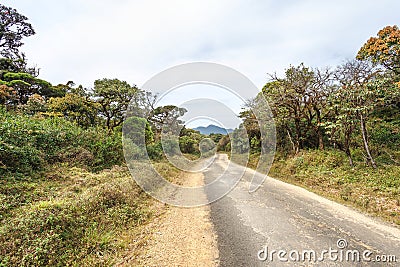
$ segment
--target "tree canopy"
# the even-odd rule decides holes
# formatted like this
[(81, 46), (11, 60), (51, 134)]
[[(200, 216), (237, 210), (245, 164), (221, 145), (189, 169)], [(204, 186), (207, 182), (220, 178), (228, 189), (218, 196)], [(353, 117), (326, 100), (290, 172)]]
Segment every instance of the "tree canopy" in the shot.
[(122, 124), (130, 103), (135, 97), (140, 99), (141, 95), (141, 91), (135, 86), (131, 86), (125, 81), (121, 81), (117, 79), (101, 79), (94, 82), (93, 96), (97, 102), (100, 106), (100, 115), (104, 117), (106, 122), (106, 127), (110, 130)]
[(0, 4), (0, 41), (1, 55), (2, 55), (8, 58), (12, 58), (19, 55), (19, 48), (23, 45), (22, 41), (23, 37), (28, 37), (35, 34), (35, 32), (31, 24), (27, 22), (28, 18), (25, 16), (17, 12), (17, 10)]
[(400, 29), (395, 25), (393, 26), (387, 26), (382, 29), (378, 32), (377, 37), (372, 37), (362, 46), (357, 55), (357, 59), (369, 60), (376, 64), (379, 64), (399, 75), (400, 73)]

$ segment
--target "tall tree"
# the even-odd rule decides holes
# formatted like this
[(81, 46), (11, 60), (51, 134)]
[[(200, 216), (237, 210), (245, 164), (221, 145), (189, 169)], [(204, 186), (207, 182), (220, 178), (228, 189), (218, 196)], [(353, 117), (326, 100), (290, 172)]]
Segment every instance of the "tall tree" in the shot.
[[(284, 78), (280, 78), (275, 75), (271, 75), (271, 81), (264, 86), (263, 92), (270, 104), (277, 123), (278, 131), (287, 135), (295, 153), (298, 153), (301, 148), (306, 144), (316, 146), (323, 150), (324, 147), (322, 135), (323, 136), (321, 124), (326, 112), (325, 105), (326, 99), (331, 89), (331, 72), (328, 70), (314, 70), (305, 66), (301, 63), (298, 67), (292, 66), (286, 70)], [(315, 136), (309, 136), (311, 134)]]
[(175, 130), (177, 126), (178, 127), (183, 123), (179, 118), (184, 115), (187, 111), (185, 108), (180, 108), (176, 106), (172, 105), (168, 105), (164, 106), (160, 106), (156, 108), (151, 112), (149, 117), (148, 119), (153, 125), (157, 134), (160, 134), (163, 129), (163, 125), (165, 127), (164, 131), (170, 131)]
[[(379, 100), (383, 94), (374, 82), (377, 74), (377, 72), (368, 62), (356, 60), (352, 60), (346, 62), (338, 67), (335, 73), (336, 78), (340, 85), (340, 86), (333, 96), (334, 102), (336, 103), (335, 108), (337, 112), (336, 120), (339, 124), (339, 127), (344, 128), (345, 138), (345, 152), (349, 155), (350, 164), (352, 164), (349, 148), (350, 144), (350, 137), (356, 124), (359, 124), (359, 128), (362, 135), (362, 141), (366, 154), (366, 161), (376, 169), (376, 163), (372, 156), (369, 146), (369, 141), (367, 127), (367, 122), (370, 114), (379, 103)], [(338, 106), (337, 100), (341, 101)]]
[(112, 130), (123, 123), (126, 114), (128, 109), (132, 100), (132, 104), (137, 102), (139, 106), (141, 101), (143, 97), (142, 92), (135, 86), (131, 86), (125, 81), (121, 81), (117, 79), (101, 79), (94, 82), (93, 96), (96, 102), (100, 104), (100, 109), (99, 114), (105, 119), (106, 127), (110, 130)]
[(23, 44), (22, 40), (24, 37), (28, 37), (35, 34), (35, 32), (31, 24), (27, 22), (28, 18), (20, 13), (15, 9), (0, 4), (0, 53), (3, 57), (15, 59), (17, 58), (21, 58), (21, 54), (19, 49)]
[(8, 72), (3, 75), (3, 78), (0, 83), (8, 86), (14, 88), (16, 95), (16, 104), (26, 104), (31, 95), (38, 94), (46, 99), (53, 97), (57, 97), (62, 96), (66, 93), (53, 87), (50, 83), (44, 80), (35, 77), (30, 74), (26, 73), (16, 73)]
[(92, 126), (96, 124), (98, 110), (99, 110), (99, 105), (88, 97), (82, 96), (75, 93), (67, 93), (64, 97), (50, 98), (47, 104), (48, 106), (48, 115), (57, 116), (61, 116), (70, 121), (72, 121), (85, 128)]
[(385, 75), (386, 85), (392, 92), (392, 94), (387, 95), (385, 101), (388, 106), (396, 107), (398, 112), (400, 109), (400, 29), (395, 25), (393, 26), (386, 26), (378, 32), (377, 37), (371, 37), (361, 48), (358, 52), (357, 58), (363, 60), (367, 60), (377, 65), (383, 66), (387, 71)]
[[(250, 146), (253, 150), (260, 151), (261, 147), (261, 133), (260, 128), (258, 122), (258, 120), (255, 115), (252, 111), (253, 110), (250, 109), (240, 112), (239, 116), (243, 121), (243, 126), (246, 130), (250, 141)], [(251, 103), (248, 104), (251, 105)]]
[(395, 25), (393, 26), (387, 26), (382, 29), (378, 32), (377, 37), (372, 37), (362, 46), (357, 55), (357, 59), (368, 60), (376, 64), (379, 64), (392, 71), (398, 75), (400, 74), (400, 29)]

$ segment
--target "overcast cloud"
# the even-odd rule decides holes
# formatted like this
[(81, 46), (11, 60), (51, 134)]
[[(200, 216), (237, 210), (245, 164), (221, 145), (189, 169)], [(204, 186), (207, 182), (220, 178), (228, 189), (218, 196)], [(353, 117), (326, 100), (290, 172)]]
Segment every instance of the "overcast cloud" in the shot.
[(25, 39), (25, 45), (22, 50), (26, 53), (30, 64), (37, 65), (41, 70), (40, 77), (55, 84), (64, 83), (70, 80), (90, 88), (96, 78), (118, 78), (140, 86), (155, 74), (173, 65), (195, 61), (209, 61), (227, 65), (245, 74), (260, 88), (268, 81), (267, 73), (277, 72), (281, 73), (291, 64), (295, 65), (303, 62), (309, 66), (316, 67), (333, 66), (348, 58), (354, 57), (358, 50), (369, 37), (375, 35), (379, 29), (387, 25), (399, 24), (400, 1), (276, 1), (239, 1), (225, 0), (187, 1), (69, 0), (62, 1), (46, 0), (4, 0), (2, 4), (14, 7), (21, 13), (27, 16), (37, 32), (35, 36)]

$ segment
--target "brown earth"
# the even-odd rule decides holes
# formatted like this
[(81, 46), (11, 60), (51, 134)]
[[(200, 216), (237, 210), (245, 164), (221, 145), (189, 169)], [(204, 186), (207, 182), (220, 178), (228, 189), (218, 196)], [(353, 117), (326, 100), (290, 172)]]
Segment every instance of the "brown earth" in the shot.
[[(208, 266), (218, 266), (218, 259), (219, 255), (217, 245), (217, 239), (210, 218), (210, 210), (209, 206), (204, 206), (193, 208), (187, 208), (168, 206), (165, 204), (157, 202), (155, 206), (158, 211), (163, 213), (142, 229), (141, 238), (132, 243), (132, 250), (117, 266)], [(199, 186), (204, 184), (204, 176), (200, 173), (184, 173), (184, 179), (181, 179), (183, 186)]]

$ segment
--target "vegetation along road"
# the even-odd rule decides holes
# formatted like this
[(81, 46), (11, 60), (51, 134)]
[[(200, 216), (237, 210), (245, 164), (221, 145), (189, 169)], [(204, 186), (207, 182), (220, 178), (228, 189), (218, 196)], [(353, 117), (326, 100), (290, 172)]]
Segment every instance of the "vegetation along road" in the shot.
[[(313, 38), (304, 36), (279, 16), (270, 16), (260, 9), (255, 12), (266, 18), (280, 18), (274, 23), (242, 23), (247, 9), (235, 5), (239, 13), (230, 15), (224, 24), (219, 18), (231, 9), (220, 3), (221, 11), (206, 12), (219, 19), (213, 21), (196, 9), (199, 18), (236, 37), (225, 39), (216, 32), (205, 39), (190, 27), (190, 19), (198, 19), (181, 9), (187, 5), (165, 9), (153, 16), (154, 7), (143, 12), (137, 1), (120, 1), (104, 9), (100, 1), (89, 1), (87, 8), (78, 1), (69, 1), (67, 7), (57, 1), (5, 1), (0, 4), (0, 266), (297, 266), (400, 266), (400, 29), (386, 13), (381, 13), (382, 4), (354, 5), (361, 13), (366, 7), (380, 16), (347, 12), (349, 17), (337, 19), (349, 33), (315, 22), (310, 16), (312, 11), (323, 21), (326, 16), (312, 10), (304, 15), (293, 9), (310, 23)], [(209, 123), (225, 118), (213, 105), (184, 105), (180, 95), (167, 103), (160, 101), (160, 95), (136, 84), (169, 65), (196, 60), (232, 62), (232, 58), (252, 76), (262, 73), (258, 91), (252, 96), (240, 98), (241, 108), (232, 108), (232, 125), (221, 125), (219, 134), (215, 125), (195, 128), (185, 116), (206, 109), (216, 116)], [(141, 167), (144, 159), (164, 178), (174, 184), (196, 187), (213, 182), (213, 186), (200, 191), (203, 202), (212, 204), (190, 209), (170, 206), (155, 200), (132, 179), (132, 162)], [(168, 9), (177, 10), (196, 41), (194, 49), (186, 49), (187, 31), (177, 30), (184, 41), (154, 53), (154, 63), (146, 52), (156, 44), (164, 45), (176, 40), (170, 20), (180, 17), (167, 13)], [(266, 151), (275, 155), (268, 178), (256, 192), (248, 193), (252, 175), (261, 176), (249, 168), (266, 164), (262, 159)], [(182, 155), (191, 160), (209, 157), (212, 152), (214, 161), (201, 172), (186, 172), (171, 163), (172, 155)], [(297, 51), (293, 49), (322, 40), (321, 32), (338, 35), (316, 50), (313, 46)], [(216, 91), (199, 96), (203, 91), (193, 87), (197, 94), (187, 93), (188, 103), (195, 99), (216, 98)], [(149, 177), (147, 185), (158, 184), (153, 172), (139, 168), (137, 178)], [(236, 162), (234, 155), (249, 155), (248, 169), (229, 161), (228, 155)], [(142, 47), (133, 49), (122, 38), (128, 36)], [(249, 51), (258, 58), (257, 62), (245, 62)], [(248, 33), (259, 33), (266, 41), (250, 38)], [(290, 25), (296, 34), (291, 34), (278, 24)], [(224, 94), (222, 104), (237, 103)], [(75, 53), (73, 49), (86, 47), (90, 53)], [(283, 61), (288, 66), (265, 75), (269, 69), (281, 67)], [(220, 193), (233, 188), (226, 196), (213, 202)], [(91, 20), (90, 12), (101, 18), (101, 24)], [(299, 55), (317, 59), (301, 63)], [(154, 21), (158, 27), (150, 27), (152, 34), (143, 29)], [(38, 24), (37, 35), (34, 27), (25, 13)], [(276, 54), (280, 60), (266, 59), (266, 55)], [(399, 10), (393, 0), (388, 11)], [(255, 111), (269, 119), (264, 124)], [(141, 19), (131, 14), (141, 14), (152, 19)], [(153, 35), (162, 38), (162, 42), (149, 39)], [(129, 32), (122, 27), (114, 23), (129, 25)], [(97, 35), (102, 42), (89, 41)], [(136, 81), (120, 80), (124, 75)], [(324, 1), (324, 10), (333, 11)], [(136, 61), (137, 55), (146, 59), (142, 62)], [(186, 55), (175, 57), (175, 50)], [(132, 26), (124, 19), (134, 19)], [(83, 24), (71, 15), (84, 19)], [(122, 7), (129, 2), (132, 9)], [(257, 48), (264, 51), (258, 57)], [(245, 35), (236, 34), (241, 29)], [(345, 60), (352, 52), (353, 58)]]

